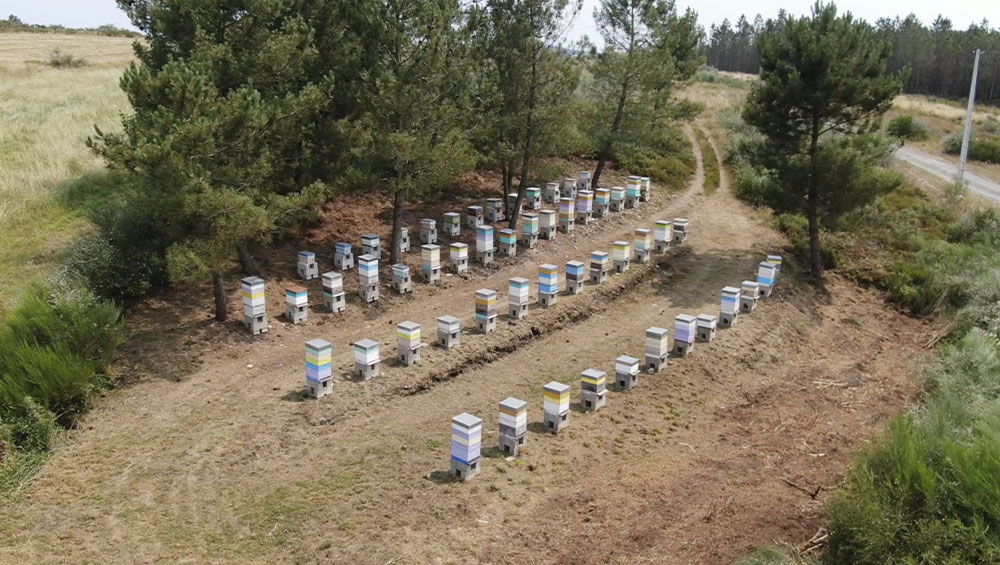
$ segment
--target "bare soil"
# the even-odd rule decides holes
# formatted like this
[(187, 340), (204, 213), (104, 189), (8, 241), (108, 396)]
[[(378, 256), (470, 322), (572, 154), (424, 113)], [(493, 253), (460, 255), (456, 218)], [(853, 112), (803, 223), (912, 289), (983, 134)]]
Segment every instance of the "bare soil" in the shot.
[[(786, 245), (761, 215), (731, 197), (725, 170), (720, 191), (703, 194), (701, 158), (689, 190), (673, 196), (656, 193), (652, 202), (544, 243), (490, 269), (475, 267), (468, 277), (447, 276), (438, 287), (416, 283), (414, 296), (397, 297), (384, 285), (381, 304), (365, 308), (352, 292), (345, 315), (313, 313), (302, 326), (283, 324), (280, 291), (293, 273), (269, 263), (268, 302), (273, 328), (262, 338), (248, 338), (235, 322), (223, 328), (206, 320), (204, 303), (182, 308), (170, 295), (145, 306), (128, 355), (140, 382), (109, 393), (36, 478), (0, 515), (0, 562), (426, 562), (723, 563), (772, 540), (805, 541), (823, 526), (821, 507), (854, 452), (917, 392), (911, 376), (928, 357), (922, 347), (933, 328), (893, 311), (875, 294), (833, 277), (823, 293), (799, 284), (795, 265), (788, 262), (775, 296), (687, 358), (671, 359), (664, 373), (643, 376), (632, 392), (610, 391), (607, 408), (593, 415), (573, 410), (569, 428), (557, 436), (545, 434), (541, 425), (541, 385), (554, 379), (574, 384), (580, 372), (590, 366), (612, 374), (617, 355), (642, 356), (643, 331), (652, 324), (670, 328), (675, 314), (717, 313), (720, 288), (752, 278), (763, 255)], [(581, 259), (659, 218), (690, 217), (693, 232), (687, 243), (577, 296), (563, 296), (552, 309), (532, 308), (526, 321), (513, 322), (502, 315), (495, 335), (473, 333), (473, 291), (484, 287), (500, 290), (500, 312), (506, 307), (506, 280), (517, 275), (536, 280), (537, 264)], [(394, 324), (407, 319), (422, 323), (424, 341), (434, 340), (437, 315), (460, 316), (466, 330), (456, 351), (426, 347), (421, 364), (407, 369), (384, 362), (382, 376), (363, 384), (347, 378), (353, 360), (349, 344), (364, 337), (380, 340), (385, 358), (395, 352)], [(450, 418), (465, 410), (484, 418), (484, 470), (468, 484), (448, 479)], [(303, 400), (303, 342), (317, 336), (334, 343), (335, 394), (319, 401)], [(497, 455), (497, 403), (509, 395), (529, 400), (529, 439), (521, 457), (507, 460)], [(355, 232), (319, 230), (314, 241), (326, 244)], [(320, 284), (309, 283), (313, 305), (319, 302)], [(359, 216), (358, 225), (338, 230), (370, 229)]]

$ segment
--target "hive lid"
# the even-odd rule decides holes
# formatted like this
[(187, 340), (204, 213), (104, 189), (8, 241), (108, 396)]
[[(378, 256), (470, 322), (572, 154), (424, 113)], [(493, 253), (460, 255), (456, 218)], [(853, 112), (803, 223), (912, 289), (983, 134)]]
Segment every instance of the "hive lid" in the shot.
[(585, 263), (578, 261), (573, 260), (575, 261), (569, 261), (565, 264), (569, 267), (578, 268), (585, 267)]
[(636, 235), (648, 235), (650, 234), (650, 230), (645, 228), (638, 228), (634, 231)]
[(505, 409), (516, 412), (519, 412), (527, 408), (528, 402), (513, 397), (509, 397), (504, 400), (500, 402), (500, 408)]
[(476, 297), (495, 297), (497, 293), (496, 291), (489, 289), (480, 289), (475, 291)]
[(463, 413), (452, 418), (452, 423), (464, 428), (469, 429), (482, 425), (482, 420), (476, 416), (463, 412)]
[(443, 214), (445, 215), (443, 216), (450, 218), (460, 218), (460, 214), (453, 212), (448, 212)]
[(708, 314), (701, 314), (697, 316), (697, 321), (702, 322), (709, 323), (713, 323), (717, 321), (716, 316)]
[(332, 282), (343, 278), (342, 274), (334, 271), (330, 271), (322, 274), (322, 278), (325, 280), (328, 280)]
[(533, 213), (526, 213), (521, 215), (526, 220), (532, 220), (537, 219), (538, 215)]
[(456, 317), (449, 315), (444, 315), (446, 316), (441, 316), (437, 318), (437, 322), (452, 325), (456, 323), (460, 323), (460, 320)]
[(555, 215), (556, 211), (548, 209), (542, 209), (544, 210), (540, 210), (540, 215)]
[(316, 338), (306, 342), (306, 347), (312, 349), (316, 350), (320, 350), (328, 348), (332, 348), (332, 345), (328, 342), (324, 340)]
[(606, 377), (606, 373), (595, 369), (589, 368), (591, 369), (584, 370), (581, 374), (582, 377), (593, 380), (599, 380)]
[(401, 329), (405, 331), (415, 331), (420, 329), (420, 325), (414, 322), (410, 321), (405, 321), (397, 324), (397, 328)]
[(627, 365), (635, 365), (639, 364), (639, 360), (635, 358), (628, 356), (623, 355), (616, 358), (616, 363)]
[(362, 236), (362, 240), (368, 240), (377, 239), (380, 237), (376, 234), (363, 234)]
[(597, 257), (606, 258), (608, 255), (608, 253), (603, 251), (595, 251), (591, 252), (591, 257)]
[(555, 265), (551, 264), (543, 264), (539, 266), (539, 270), (552, 271), (556, 270), (559, 268)]
[(310, 259), (314, 259), (315, 257), (315, 253), (310, 251), (299, 251), (298, 254), (299, 257)]
[(511, 285), (517, 285), (521, 286), (530, 284), (530, 281), (527, 279), (519, 277), (515, 277), (508, 280)]
[(467, 207), (467, 211), (478, 211), (482, 210), (482, 207), (477, 205), (471, 205)]
[(459, 250), (468, 248), (468, 245), (463, 243), (459, 243), (455, 242), (457, 243), (451, 243), (451, 249)]
[(732, 294), (736, 294), (740, 293), (740, 289), (735, 287), (729, 286), (727, 286), (722, 289), (723, 294), (724, 293)]
[(307, 293), (307, 289), (303, 286), (292, 284), (285, 287), (286, 293), (301, 294)]
[(630, 243), (626, 241), (614, 241), (613, 244), (614, 247), (626, 247), (630, 245)]
[(374, 340), (368, 339), (363, 339), (353, 344), (356, 346), (368, 350), (379, 346), (380, 344)]
[(265, 281), (261, 278), (254, 276), (249, 277), (242, 278), (242, 283), (246, 285), (253, 286), (264, 285)]
[(646, 335), (664, 336), (668, 334), (669, 332), (667, 329), (659, 327), (651, 327), (646, 330)]
[(375, 256), (367, 254), (365, 254), (358, 257), (359, 261), (364, 262), (371, 262), (379, 260), (375, 257)]
[(421, 249), (427, 251), (436, 251), (440, 249), (440, 246), (435, 244), (423, 244), (425, 245), (421, 245)]
[(543, 389), (560, 395), (566, 393), (570, 392), (570, 388), (568, 385), (555, 381), (553, 381), (543, 386)]
[(516, 233), (513, 229), (505, 228), (500, 230), (501, 235), (516, 235)]
[(696, 322), (696, 317), (685, 314), (682, 314), (675, 317), (676, 322), (688, 323), (692, 323)]

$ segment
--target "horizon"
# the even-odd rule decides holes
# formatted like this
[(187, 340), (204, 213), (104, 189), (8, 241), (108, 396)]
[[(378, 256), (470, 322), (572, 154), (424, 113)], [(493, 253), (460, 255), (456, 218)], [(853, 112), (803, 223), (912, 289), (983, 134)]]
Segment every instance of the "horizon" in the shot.
[[(0, 17), (6, 18), (8, 14), (20, 18), (24, 23), (34, 25), (57, 25), (69, 28), (94, 28), (107, 24), (138, 32), (114, 0), (49, 0), (45, 1), (11, 0), (10, 6), (0, 11)], [(853, 0), (837, 3), (838, 11), (850, 13), (873, 24), (880, 18), (903, 19), (913, 13), (924, 25), (930, 25), (938, 16), (951, 20), (954, 30), (965, 30), (986, 20), (983, 9), (968, 1), (949, 4), (949, 15), (941, 12), (940, 5), (926, 0), (916, 0), (911, 2), (868, 3)], [(677, 2), (678, 12), (693, 7), (698, 14), (698, 20), (707, 35), (712, 25), (717, 25), (728, 19), (734, 25), (742, 15), (751, 20), (759, 13), (765, 20), (776, 17), (781, 8), (793, 15), (807, 15), (813, 4), (812, 0), (785, 1), (767, 0), (748, 12), (740, 10), (744, 3), (728, 2), (693, 6), (688, 3)], [(599, 46), (602, 44), (593, 15), (594, 8), (599, 5), (600, 0), (583, 0), (581, 10), (572, 21), (565, 35), (566, 43), (574, 44), (586, 37)]]

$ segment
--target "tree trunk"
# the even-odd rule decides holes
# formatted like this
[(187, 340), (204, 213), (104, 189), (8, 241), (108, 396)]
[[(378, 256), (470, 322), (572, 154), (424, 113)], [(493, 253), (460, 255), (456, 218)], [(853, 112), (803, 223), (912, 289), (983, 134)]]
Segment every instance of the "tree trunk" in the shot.
[(627, 79), (623, 84), (620, 94), (615, 116), (608, 140), (601, 149), (598, 156), (598, 162), (591, 183), (592, 188), (596, 189), (599, 185), (599, 180), (607, 161), (611, 155), (612, 145), (614, 137), (620, 128), (627, 96), (628, 84)]
[(811, 273), (816, 282), (822, 282), (822, 260), (820, 243), (819, 224), (818, 186), (817, 153), (818, 149), (819, 127), (818, 119), (814, 117), (810, 149), (810, 164), (809, 185), (807, 197), (807, 211), (809, 235), (810, 257), (810, 263)]
[(405, 202), (405, 191), (401, 189), (397, 189), (394, 196), (393, 209), (393, 224), (390, 249), (390, 264), (397, 264), (400, 260), (400, 255), (399, 250), (401, 239), (401, 233), (403, 210)]
[(215, 320), (219, 322), (226, 322), (228, 318), (225, 284), (221, 273), (216, 272), (212, 274), (213, 286), (213, 290), (215, 302)]
[(260, 271), (252, 255), (251, 255), (245, 242), (239, 242), (237, 245), (238, 258), (243, 273), (248, 276), (260, 276)]
[(521, 208), (526, 188), (529, 164), (531, 158), (533, 134), (533, 123), (537, 85), (538, 81), (537, 74), (538, 59), (541, 54), (536, 51), (533, 56), (531, 70), (528, 100), (528, 113), (525, 134), (525, 142), (523, 148), (519, 185), (513, 209), (510, 213), (508, 229), (516, 230), (519, 217), (518, 212)]

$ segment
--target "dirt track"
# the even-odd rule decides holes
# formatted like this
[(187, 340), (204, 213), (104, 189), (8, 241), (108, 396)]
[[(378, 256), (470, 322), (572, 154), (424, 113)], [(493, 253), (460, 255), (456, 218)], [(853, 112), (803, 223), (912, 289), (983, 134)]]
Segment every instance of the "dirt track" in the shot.
[[(781, 238), (723, 187), (710, 197), (702, 194), (700, 165), (689, 190), (541, 245), (524, 259), (433, 289), (417, 284), (417, 297), (387, 300), (383, 308), (368, 312), (355, 303), (343, 318), (313, 315), (308, 325), (293, 327), (276, 322), (269, 336), (254, 343), (226, 336), (180, 380), (154, 379), (109, 394), (0, 521), (0, 562), (80, 561), (594, 562), (720, 563), (774, 539), (807, 540), (821, 524), (819, 506), (849, 457), (914, 390), (905, 374), (919, 361), (927, 328), (884, 307), (877, 296), (833, 279), (824, 299), (798, 287), (787, 274), (774, 298), (689, 358), (671, 360), (664, 374), (642, 377), (635, 391), (609, 393), (608, 407), (597, 414), (572, 413), (570, 429), (556, 437), (540, 433), (541, 385), (552, 379), (574, 381), (581, 370), (593, 367), (612, 373), (615, 356), (641, 356), (644, 329), (654, 324), (671, 328), (674, 314), (717, 312), (720, 287), (752, 277), (761, 255), (783, 245)], [(501, 291), (499, 307), (505, 310), (507, 278), (520, 275), (535, 281), (537, 263), (579, 259), (655, 218), (690, 217), (692, 238), (653, 267), (640, 267), (546, 310), (532, 309), (527, 320), (513, 325), (502, 316), (494, 336), (465, 335), (460, 349), (448, 353), (429, 347), (419, 368), (385, 367), (381, 378), (362, 384), (338, 378), (331, 398), (301, 402), (303, 341), (318, 336), (334, 343), (336, 368), (345, 373), (350, 365), (349, 343), (366, 336), (381, 340), (386, 353), (394, 350), (394, 324), (408, 318), (423, 324), (425, 342), (433, 338), (436, 316), (451, 313), (471, 325), (474, 289), (488, 287)], [(468, 484), (447, 481), (449, 420), (464, 410), (484, 418), (485, 472)], [(509, 394), (529, 400), (529, 441), (522, 457), (508, 462), (495, 454), (497, 403)], [(815, 500), (784, 481), (810, 489), (823, 487)], [(270, 286), (272, 318), (278, 311), (276, 282)], [(461, 368), (449, 379), (435, 378)]]

